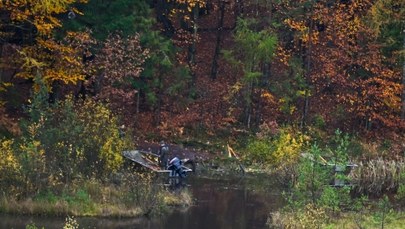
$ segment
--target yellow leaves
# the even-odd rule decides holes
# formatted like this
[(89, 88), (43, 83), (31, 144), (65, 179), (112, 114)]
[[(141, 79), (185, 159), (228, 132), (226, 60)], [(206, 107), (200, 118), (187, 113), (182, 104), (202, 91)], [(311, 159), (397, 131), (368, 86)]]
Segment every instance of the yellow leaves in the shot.
[(69, 10), (77, 11), (75, 8), (71, 9), (71, 4), (78, 2), (82, 3), (87, 1), (79, 0), (35, 0), (31, 1), (19, 0), (15, 0), (11, 1), (2, 1), (2, 8), (9, 12), (11, 20), (18, 22), (28, 22), (33, 24), (37, 29), (39, 34), (43, 36), (50, 36), (54, 28), (61, 26), (60, 20), (55, 16), (60, 14), (65, 13)]
[(66, 84), (72, 83), (74, 84), (80, 80), (84, 80), (84, 74), (76, 72), (75, 71), (75, 70), (70, 71), (65, 69), (47, 69), (44, 71), (44, 75), (43, 78), (44, 78), (46, 82), (59, 81), (60, 81)]
[(6, 91), (6, 88), (12, 86), (12, 83), (2, 82), (0, 82), (0, 93), (2, 91)]
[(64, 12), (68, 9), (69, 5), (75, 3), (73, 2), (77, 2), (74, 0), (36, 0), (32, 7), (32, 12), (35, 14), (42, 14), (46, 15), (55, 14), (59, 14)]
[(24, 61), (22, 67), (25, 68), (36, 68), (38, 69), (44, 66), (46, 66), (46, 64), (42, 62), (39, 62), (38, 60), (31, 57), (26, 56), (26, 58), (24, 58)]
[(81, 50), (76, 49), (72, 46), (63, 44), (52, 39), (45, 39), (37, 38), (37, 46), (34, 47), (30, 46), (26, 47), (21, 50), (17, 50), (20, 56), (20, 63), (23, 71), (19, 72), (16, 76), (23, 78), (32, 78), (38, 71), (49, 85), (54, 81), (58, 80), (66, 83), (74, 83), (84, 79), (85, 74), (84, 66), (80, 59), (81, 57)]
[(291, 57), (291, 51), (289, 51), (285, 49), (280, 45), (279, 44), (277, 48), (276, 55), (277, 59), (286, 66), (289, 66), (289, 61)]
[(4, 188), (8, 188), (13, 185), (15, 184), (15, 183), (19, 178), (20, 171), (21, 169), (21, 165), (16, 156), (14, 152), (12, 146), (14, 141), (10, 140), (0, 139), (0, 187), (4, 192)]
[(174, 8), (170, 10), (170, 15), (173, 16), (177, 15), (181, 15), (185, 21), (190, 21), (191, 19), (190, 15), (192, 14), (193, 10), (197, 8), (201, 8), (206, 6), (206, 1), (202, 0), (167, 0), (167, 2), (173, 2), (177, 4), (178, 5), (177, 8)]
[(23, 44), (22, 48), (16, 49), (20, 58), (13, 58), (17, 63), (17, 68), (20, 70), (16, 76), (26, 78), (31, 78), (40, 72), (43, 76), (50, 85), (54, 80), (59, 80), (66, 83), (74, 83), (84, 78), (84, 69), (80, 60), (82, 50), (75, 49), (75, 47), (68, 44), (63, 44), (52, 39), (54, 29), (63, 26), (57, 16), (70, 11), (79, 12), (70, 6), (75, 3), (82, 3), (87, 1), (81, 0), (34, 0), (30, 1), (24, 0), (15, 0), (13, 1), (1, 1), (3, 9), (8, 12), (13, 23), (28, 24), (28, 28), (36, 27), (38, 34), (32, 35), (31, 39), (35, 39), (36, 43)]
[(286, 165), (290, 163), (296, 162), (298, 158), (302, 148), (307, 140), (305, 136), (301, 134), (291, 134), (294, 132), (290, 129), (282, 129), (280, 130), (276, 122), (270, 122), (269, 124), (265, 123), (260, 126), (261, 131), (257, 134), (257, 138), (248, 144), (247, 149), (248, 157), (255, 161), (270, 162), (275, 166)]
[(319, 31), (312, 29), (311, 29), (307, 26), (305, 21), (301, 20), (297, 21), (292, 20), (289, 18), (284, 20), (284, 23), (291, 27), (290, 28), (299, 32), (299, 40), (300, 38), (302, 42), (306, 43), (308, 42), (313, 43), (317, 43), (319, 39)]
[(115, 143), (113, 138), (109, 138), (103, 145), (101, 148), (100, 157), (101, 159), (105, 161), (105, 170), (108, 171), (115, 171), (121, 166), (123, 162), (123, 158), (120, 152), (122, 151), (120, 151), (122, 147), (116, 147), (116, 143)]
[(272, 157), (273, 157), (276, 164), (286, 164), (291, 163), (297, 160), (299, 156), (301, 148), (303, 147), (304, 143), (304, 138), (302, 135), (298, 135), (298, 137), (292, 136), (290, 133), (286, 132), (282, 132), (278, 139), (277, 140), (273, 142), (275, 149), (276, 150), (272, 153)]
[(230, 89), (229, 93), (224, 96), (224, 99), (227, 100), (231, 100), (236, 94), (240, 92), (243, 87), (244, 84), (240, 81), (239, 81), (235, 83)]
[(303, 32), (308, 30), (308, 27), (306, 26), (304, 21), (296, 21), (292, 20), (289, 18), (287, 19), (285, 19), (284, 22), (285, 23), (291, 27), (293, 29)]
[(266, 91), (262, 93), (261, 96), (263, 98), (267, 100), (267, 101), (274, 102), (275, 100), (274, 96), (269, 92)]
[(19, 163), (13, 152), (12, 146), (13, 142), (12, 140), (7, 140), (1, 139), (0, 142), (0, 176), (2, 176), (7, 172), (13, 171), (17, 171), (20, 167)]

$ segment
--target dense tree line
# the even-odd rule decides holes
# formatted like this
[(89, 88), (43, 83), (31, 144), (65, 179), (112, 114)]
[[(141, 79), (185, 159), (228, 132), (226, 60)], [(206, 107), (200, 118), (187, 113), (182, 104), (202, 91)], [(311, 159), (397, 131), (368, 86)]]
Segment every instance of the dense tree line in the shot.
[(92, 97), (100, 101), (109, 101), (114, 110), (124, 115), (126, 123), (146, 131), (158, 130), (164, 134), (182, 134), (186, 130), (201, 128), (211, 130), (234, 127), (255, 128), (264, 122), (274, 121), (281, 124), (295, 124), (304, 128), (309, 125), (323, 127), (327, 125), (353, 131), (403, 131), (405, 115), (404, 78), (404, 1), (380, 0), (322, 1), (302, 0), (262, 0), (256, 1), (204, 0), (138, 1), (59, 0), (55, 1), (0, 1), (0, 58), (1, 124), (4, 133), (19, 133), (15, 118), (20, 117), (22, 105), (26, 104), (30, 91), (38, 88), (33, 79), (41, 76), (49, 92), (49, 102), (58, 101), (71, 92), (77, 97)]

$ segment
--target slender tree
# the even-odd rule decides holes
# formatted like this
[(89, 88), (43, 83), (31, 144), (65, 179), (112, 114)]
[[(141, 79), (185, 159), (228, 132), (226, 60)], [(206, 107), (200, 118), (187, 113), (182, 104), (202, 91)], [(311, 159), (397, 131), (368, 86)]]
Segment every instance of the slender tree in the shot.
[(405, 44), (405, 1), (381, 0), (376, 0), (368, 13), (368, 19), (367, 23), (378, 37), (379, 41), (382, 45), (382, 53), (395, 68), (396, 71), (402, 71), (402, 81), (401, 104), (401, 119), (405, 121), (405, 60), (404, 56)]
[[(233, 93), (243, 95), (243, 112), (242, 114), (244, 122), (249, 129), (252, 125), (252, 116), (254, 111), (256, 110), (255, 105), (255, 98), (262, 95), (257, 95), (260, 91), (257, 90), (261, 77), (263, 76), (260, 67), (265, 60), (267, 62), (271, 60), (274, 54), (277, 42), (277, 38), (266, 30), (258, 31), (253, 30), (255, 21), (252, 19), (243, 19), (239, 18), (234, 36), (236, 43), (233, 50), (229, 51), (225, 51), (225, 55), (228, 60), (241, 68), (244, 74), (234, 87)], [(256, 124), (260, 120), (255, 120)]]

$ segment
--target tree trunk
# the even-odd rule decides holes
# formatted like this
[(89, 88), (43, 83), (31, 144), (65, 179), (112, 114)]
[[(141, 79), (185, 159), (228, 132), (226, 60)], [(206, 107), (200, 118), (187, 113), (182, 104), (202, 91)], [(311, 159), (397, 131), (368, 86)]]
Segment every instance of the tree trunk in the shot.
[(269, 63), (265, 63), (262, 68), (263, 76), (261, 77), (260, 86), (259, 84), (260, 89), (260, 93), (257, 98), (258, 104), (256, 111), (256, 117), (255, 115), (256, 124), (259, 124), (259, 126), (261, 121), (263, 118), (264, 111), (263, 113), (263, 111), (265, 106), (264, 98), (261, 97), (262, 94), (269, 90), (270, 81), (271, 73), (271, 64)]
[(60, 95), (60, 90), (61, 86), (59, 81), (53, 81), (52, 83), (52, 87), (50, 92), (48, 94), (48, 102), (50, 103), (54, 103), (59, 99)]
[[(261, 78), (260, 88), (261, 94), (267, 90), (269, 89), (271, 73), (271, 63), (269, 62), (265, 62), (262, 67), (263, 77), (261, 77)], [(263, 112), (264, 104), (263, 99), (259, 94), (258, 99), (258, 104), (256, 116), (257, 123), (260, 124), (261, 121), (263, 116)], [(266, 22), (267, 26), (270, 26), (272, 21), (272, 12), (271, 14), (272, 8), (272, 0), (268, 0), (270, 1), (266, 1), (266, 9), (269, 13), (269, 15), (265, 17), (267, 18)]]
[[(303, 128), (304, 129), (307, 123), (309, 108), (310, 103), (309, 98), (309, 87), (308, 87), (310, 83), (311, 58), (312, 40), (312, 36), (311, 38), (313, 27), (313, 21), (311, 17), (310, 21), (309, 30), (309, 36), (308, 43), (307, 47), (305, 51), (305, 81), (307, 85), (306, 85), (304, 97), (304, 103), (302, 116), (301, 123), (301, 128)], [(310, 9), (310, 18), (312, 14), (312, 6)]]
[(224, 15), (225, 7), (225, 3), (227, 3), (223, 0), (220, 0), (220, 17), (218, 23), (217, 31), (216, 42), (215, 50), (212, 64), (211, 73), (211, 77), (212, 79), (216, 79), (218, 66), (217, 60), (220, 52), (221, 40), (223, 28)]
[(158, 82), (158, 91), (157, 96), (158, 96), (155, 113), (155, 125), (158, 126), (161, 122), (161, 111), (163, 95), (163, 84), (162, 75), (161, 71), (159, 71)]
[(195, 70), (196, 60), (196, 46), (198, 31), (198, 27), (197, 23), (199, 10), (199, 6), (200, 5), (196, 4), (193, 10), (193, 40), (191, 45), (189, 48), (189, 65), (192, 77), (192, 87), (194, 87), (196, 82), (196, 75)]
[[(0, 46), (0, 66), (4, 66), (2, 62), (3, 62), (3, 57), (2, 59), (3, 51), (3, 44), (1, 41)], [(4, 82), (3, 81), (2, 74), (3, 76), (3, 67), (1, 67), (0, 70), (0, 83)]]
[[(252, 118), (253, 110), (253, 100), (255, 84), (254, 82), (250, 81), (247, 86), (246, 91), (245, 103), (246, 101), (245, 108), (245, 121), (248, 129), (252, 128), (251, 127)], [(254, 64), (252, 64), (252, 65), (249, 69), (250, 72), (254, 72)]]
[(235, 22), (236, 22), (238, 17), (239, 17), (240, 15), (241, 17), (244, 12), (244, 6), (243, 1), (245, 0), (236, 0), (236, 4), (235, 9), (236, 9), (235, 16)]
[[(402, 93), (401, 100), (402, 104), (401, 111), (401, 119), (404, 120), (405, 120), (405, 57), (403, 60), (403, 65), (402, 82)], [(403, 48), (405, 51), (405, 26), (403, 26)]]
[(137, 93), (137, 100), (136, 98), (137, 102), (136, 109), (136, 114), (139, 114), (140, 110), (140, 88)]
[(248, 99), (246, 109), (246, 113), (247, 115), (246, 120), (247, 128), (250, 129), (251, 127), (252, 116), (253, 110), (253, 104), (252, 98), (253, 100), (253, 95), (254, 87), (252, 82), (250, 82), (248, 88)]
[(171, 37), (174, 35), (175, 31), (175, 29), (172, 23), (168, 17), (169, 13), (169, 9), (170, 7), (167, 1), (165, 0), (159, 0), (155, 2), (156, 15), (157, 19), (158, 22), (162, 23), (162, 24), (164, 28), (164, 33), (167, 37)]

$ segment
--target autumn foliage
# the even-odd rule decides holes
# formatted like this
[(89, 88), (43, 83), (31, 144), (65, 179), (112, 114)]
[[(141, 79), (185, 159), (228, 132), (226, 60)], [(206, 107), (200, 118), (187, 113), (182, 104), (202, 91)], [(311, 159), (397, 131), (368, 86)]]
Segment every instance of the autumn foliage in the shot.
[[(115, 11), (101, 12), (105, 3), (95, 1), (67, 0), (52, 1), (2, 1), (0, 29), (1, 43), (1, 68), (3, 72), (1, 89), (5, 106), (12, 111), (7, 87), (16, 82), (17, 78), (29, 81), (38, 76), (42, 77), (50, 93), (59, 95), (59, 99), (72, 92), (78, 97), (92, 97), (101, 102), (109, 101), (113, 109), (124, 114), (127, 124), (138, 129), (140, 133), (153, 132), (165, 135), (180, 135), (198, 130), (213, 134), (218, 130), (230, 133), (246, 130), (257, 130), (261, 124), (269, 122), (305, 127), (315, 125), (359, 132), (402, 132), (405, 125), (400, 113), (404, 103), (404, 93), (400, 30), (403, 2), (375, 0), (329, 1), (210, 1), (192, 0), (155, 1), (149, 5), (145, 0), (135, 3), (123, 1), (132, 12), (119, 11), (121, 15), (112, 15)], [(103, 35), (103, 25), (84, 17), (86, 13), (95, 17), (99, 23), (105, 14), (106, 21), (116, 17), (116, 26), (108, 26)], [(76, 25), (75, 31), (67, 31), (63, 26), (65, 21)], [(98, 4), (91, 13), (83, 4)], [(132, 28), (125, 32), (117, 28)], [(92, 29), (96, 30), (97, 40), (93, 35)], [(20, 84), (14, 84), (12, 88), (18, 88)], [(383, 40), (389, 36), (390, 42)]]

